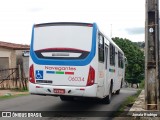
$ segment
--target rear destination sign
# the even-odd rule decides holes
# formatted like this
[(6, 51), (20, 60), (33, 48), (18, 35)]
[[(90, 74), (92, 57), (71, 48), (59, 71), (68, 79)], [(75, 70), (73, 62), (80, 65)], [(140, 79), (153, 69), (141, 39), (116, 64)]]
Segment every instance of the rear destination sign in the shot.
[(76, 68), (74, 67), (55, 67), (45, 66), (46, 71), (47, 69), (46, 73), (49, 74), (61, 74), (70, 75), (74, 75), (74, 72), (72, 71), (76, 71)]
[(72, 71), (76, 71), (76, 68), (74, 67), (55, 67), (49, 66), (45, 66), (45, 69), (48, 70), (59, 70), (57, 71), (65, 70), (66, 71), (67, 70)]

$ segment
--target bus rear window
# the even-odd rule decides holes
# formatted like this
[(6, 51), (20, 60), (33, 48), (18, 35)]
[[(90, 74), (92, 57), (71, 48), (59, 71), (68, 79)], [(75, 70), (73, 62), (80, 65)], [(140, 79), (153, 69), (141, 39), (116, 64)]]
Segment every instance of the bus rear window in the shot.
[(50, 25), (44, 26), (46, 25), (40, 26), (36, 26), (34, 29), (34, 34), (33, 49), (38, 58), (47, 59), (84, 59), (88, 56), (91, 51), (92, 45), (92, 33), (93, 27), (89, 25), (90, 26), (84, 25), (86, 26), (79, 25), (77, 26), (73, 24), (74, 25), (64, 25), (56, 24), (58, 25), (48, 26)]

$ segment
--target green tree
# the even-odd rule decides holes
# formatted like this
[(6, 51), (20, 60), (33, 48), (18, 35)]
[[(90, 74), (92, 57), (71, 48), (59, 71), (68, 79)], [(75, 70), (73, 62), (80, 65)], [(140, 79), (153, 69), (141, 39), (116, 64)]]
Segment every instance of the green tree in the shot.
[(128, 63), (128, 65), (126, 67), (126, 76), (125, 76), (127, 81), (131, 83), (140, 83), (140, 81), (144, 79), (144, 52), (141, 50), (140, 49), (136, 44), (125, 38), (125, 39), (117, 37), (113, 38), (112, 38), (115, 43), (122, 49), (127, 59)]

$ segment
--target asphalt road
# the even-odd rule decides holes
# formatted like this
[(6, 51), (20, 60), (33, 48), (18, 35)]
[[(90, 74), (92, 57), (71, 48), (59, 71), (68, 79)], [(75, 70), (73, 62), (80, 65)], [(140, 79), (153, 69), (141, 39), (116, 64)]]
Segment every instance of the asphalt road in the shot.
[[(37, 120), (44, 120), (42, 119), (49, 120), (55, 119), (60, 120), (67, 120), (65, 119), (72, 120), (72, 119), (79, 120), (84, 120), (88, 119), (95, 120), (100, 119), (104, 119), (106, 120), (111, 118), (107, 117), (109, 114), (114, 113), (118, 109), (121, 104), (127, 97), (132, 95), (136, 93), (137, 90), (136, 89), (128, 88), (122, 88), (119, 95), (114, 95), (112, 96), (112, 100), (110, 104), (102, 104), (99, 100), (79, 99), (72, 102), (61, 101), (59, 97), (45, 96), (29, 95), (15, 98), (4, 100), (0, 100), (0, 111), (20, 111), (18, 112), (31, 111), (41, 112), (44, 111), (44, 112), (51, 111), (48, 113), (53, 113), (57, 115), (54, 115), (59, 117), (31, 118), (29, 119)], [(4, 118), (0, 118), (0, 120), (4, 120), (8, 119), (13, 120), (13, 119), (17, 120), (21, 119), (23, 118)], [(59, 114), (58, 115), (54, 112), (52, 111), (61, 111), (57, 113)], [(74, 111), (83, 111), (81, 112), (80, 113)], [(28, 118), (24, 118), (22, 119), (24, 119), (28, 120)], [(75, 112), (67, 112), (69, 111), (73, 111)], [(104, 115), (105, 113), (105, 117)]]

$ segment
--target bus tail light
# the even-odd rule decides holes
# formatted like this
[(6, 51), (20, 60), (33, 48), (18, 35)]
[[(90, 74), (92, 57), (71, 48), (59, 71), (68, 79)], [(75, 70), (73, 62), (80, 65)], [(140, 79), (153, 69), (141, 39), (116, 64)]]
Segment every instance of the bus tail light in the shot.
[(30, 67), (29, 72), (30, 79), (28, 80), (32, 83), (35, 83), (34, 70), (34, 68), (33, 63)]
[(90, 86), (94, 84), (95, 80), (95, 69), (94, 71), (93, 67), (90, 66), (89, 71), (88, 78), (86, 86)]

